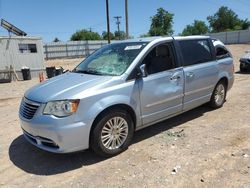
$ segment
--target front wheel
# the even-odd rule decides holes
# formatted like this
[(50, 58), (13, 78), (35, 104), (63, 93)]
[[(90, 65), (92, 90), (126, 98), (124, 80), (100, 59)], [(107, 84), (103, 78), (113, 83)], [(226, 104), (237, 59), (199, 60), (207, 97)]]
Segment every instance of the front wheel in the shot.
[(248, 71), (246, 70), (248, 69), (241, 64), (240, 65), (240, 72), (244, 73), (244, 72)]
[(214, 108), (218, 108), (222, 107), (225, 101), (226, 95), (226, 84), (222, 81), (220, 81), (216, 86), (211, 97), (209, 105)]
[(91, 136), (90, 144), (92, 149), (98, 154), (105, 157), (110, 157), (118, 154), (127, 149), (132, 139), (134, 131), (134, 124), (131, 117), (128, 112), (127, 112), (123, 110), (116, 110), (118, 109), (110, 111), (111, 110), (109, 110), (103, 114), (101, 116), (96, 123), (93, 128)]

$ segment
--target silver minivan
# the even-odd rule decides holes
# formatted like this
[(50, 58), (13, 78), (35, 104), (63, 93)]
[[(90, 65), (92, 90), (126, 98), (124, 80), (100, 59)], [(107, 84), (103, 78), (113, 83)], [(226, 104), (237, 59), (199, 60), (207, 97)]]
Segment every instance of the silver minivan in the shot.
[(225, 101), (227, 91), (232, 87), (234, 79), (234, 70), (232, 56), (225, 46), (219, 40), (213, 40), (206, 36), (192, 36), (188, 37), (163, 37), (129, 40), (106, 45), (89, 56), (72, 71), (53, 78), (35, 86), (26, 92), (21, 102), (19, 115), (22, 129), (25, 137), (32, 144), (44, 150), (57, 153), (67, 153), (92, 148), (96, 153), (107, 157), (115, 155), (125, 150), (131, 142), (135, 131), (177, 115), (206, 103), (215, 108), (221, 107)]

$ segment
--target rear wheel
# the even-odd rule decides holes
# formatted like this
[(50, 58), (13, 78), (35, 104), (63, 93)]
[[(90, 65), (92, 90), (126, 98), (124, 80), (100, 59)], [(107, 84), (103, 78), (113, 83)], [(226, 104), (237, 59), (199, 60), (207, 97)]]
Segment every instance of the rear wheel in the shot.
[(226, 86), (225, 82), (221, 81), (216, 85), (216, 86), (211, 97), (209, 105), (214, 108), (218, 108), (222, 107), (225, 101), (226, 95)]
[(118, 154), (127, 149), (132, 139), (134, 131), (134, 125), (131, 116), (126, 111), (118, 109), (110, 111), (111, 110), (109, 110), (102, 115), (101, 116), (96, 123), (93, 128), (90, 142), (91, 146), (92, 149), (98, 154), (105, 157), (110, 157)]

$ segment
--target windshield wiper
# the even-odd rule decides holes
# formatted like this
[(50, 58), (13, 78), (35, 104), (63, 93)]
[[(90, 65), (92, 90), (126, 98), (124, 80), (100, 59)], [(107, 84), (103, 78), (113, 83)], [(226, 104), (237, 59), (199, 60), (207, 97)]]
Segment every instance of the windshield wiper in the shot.
[(80, 73), (88, 74), (97, 75), (102, 75), (102, 73), (97, 71), (93, 69), (88, 69), (84, 70), (76, 70), (73, 72)]

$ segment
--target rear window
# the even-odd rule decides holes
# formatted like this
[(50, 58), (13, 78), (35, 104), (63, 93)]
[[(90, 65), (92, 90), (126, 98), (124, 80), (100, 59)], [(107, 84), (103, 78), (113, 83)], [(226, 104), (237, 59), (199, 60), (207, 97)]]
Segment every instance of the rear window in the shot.
[(214, 60), (213, 59), (211, 51), (208, 40), (203, 39), (201, 40), (184, 40), (179, 42), (180, 44), (181, 49), (184, 61), (184, 66), (186, 66), (193, 65), (210, 61)]

